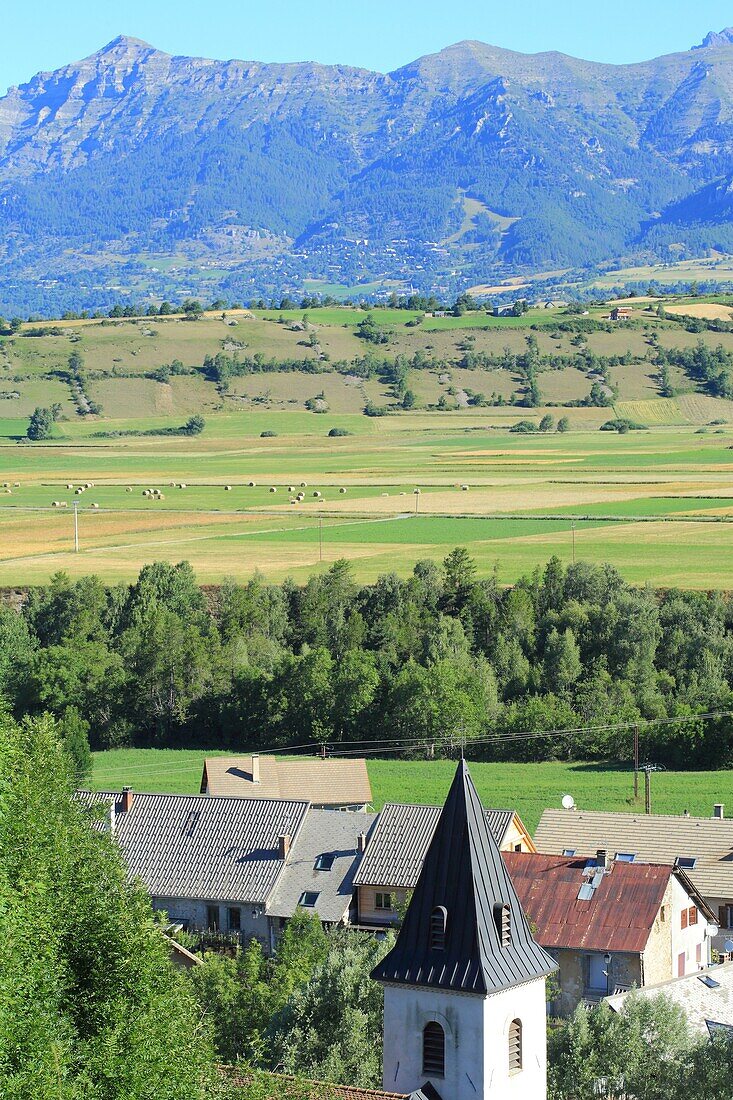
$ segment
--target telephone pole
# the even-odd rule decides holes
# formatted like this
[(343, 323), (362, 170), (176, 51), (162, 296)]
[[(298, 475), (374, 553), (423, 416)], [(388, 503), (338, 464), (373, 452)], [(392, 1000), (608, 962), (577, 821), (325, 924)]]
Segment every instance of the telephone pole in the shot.
[(650, 781), (651, 773), (651, 768), (644, 768), (645, 776), (645, 814), (650, 815), (651, 813), (651, 785)]

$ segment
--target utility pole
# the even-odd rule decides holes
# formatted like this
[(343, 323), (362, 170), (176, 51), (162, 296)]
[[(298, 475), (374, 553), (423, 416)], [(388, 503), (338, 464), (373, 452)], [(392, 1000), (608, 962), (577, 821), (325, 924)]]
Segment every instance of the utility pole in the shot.
[(73, 501), (74, 521), (74, 545), (75, 553), (79, 553), (78, 515), (78, 501)]
[(639, 761), (639, 733), (638, 724), (634, 724), (634, 799), (638, 800), (638, 783)]
[(419, 509), (419, 505), (420, 489), (416, 488), (414, 491), (415, 501), (415, 514), (418, 514)]
[(645, 776), (645, 814), (650, 815), (651, 813), (651, 785), (650, 781), (651, 773), (651, 768), (644, 768)]

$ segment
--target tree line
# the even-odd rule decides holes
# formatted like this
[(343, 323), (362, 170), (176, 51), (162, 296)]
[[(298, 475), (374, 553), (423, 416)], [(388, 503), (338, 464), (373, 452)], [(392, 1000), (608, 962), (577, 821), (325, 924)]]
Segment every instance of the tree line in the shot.
[[(407, 578), (385, 573), (374, 584), (357, 584), (348, 561), (340, 560), (305, 584), (268, 584), (259, 573), (244, 585), (230, 579), (217, 588), (201, 589), (189, 564), (146, 564), (133, 584), (106, 586), (94, 575), (74, 580), (59, 572), (46, 586), (29, 590), (20, 608), (6, 605), (0, 609), (0, 691), (16, 715), (54, 714), (75, 752), (80, 776), (88, 766), (87, 741), (96, 749), (125, 745), (279, 749), (305, 743), (342, 745), (379, 738), (386, 729), (405, 755), (449, 754), (459, 738), (471, 744), (473, 758), (514, 760), (583, 759), (629, 760), (633, 723), (641, 723), (642, 754), (670, 765), (725, 766), (733, 763), (733, 724), (726, 718), (702, 721), (698, 714), (733, 709), (733, 605), (727, 593), (631, 587), (611, 566), (579, 562), (566, 568), (556, 557), (507, 589), (493, 576), (479, 578), (469, 552), (457, 547), (441, 564), (420, 560)], [(681, 721), (643, 725), (670, 717)], [(571, 737), (556, 731), (582, 729)]]

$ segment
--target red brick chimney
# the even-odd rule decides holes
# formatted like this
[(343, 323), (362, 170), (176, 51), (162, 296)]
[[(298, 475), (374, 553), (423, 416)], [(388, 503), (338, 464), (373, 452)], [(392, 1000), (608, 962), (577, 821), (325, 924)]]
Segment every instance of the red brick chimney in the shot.
[(121, 801), (121, 812), (126, 813), (130, 811), (133, 801), (133, 788), (129, 786), (125, 786), (122, 790)]
[(278, 837), (278, 858), (281, 860), (285, 860), (289, 854), (291, 843), (290, 835), (286, 834), (283, 834)]
[(357, 849), (359, 853), (364, 853), (366, 846), (366, 833), (363, 832), (358, 835), (357, 842)]

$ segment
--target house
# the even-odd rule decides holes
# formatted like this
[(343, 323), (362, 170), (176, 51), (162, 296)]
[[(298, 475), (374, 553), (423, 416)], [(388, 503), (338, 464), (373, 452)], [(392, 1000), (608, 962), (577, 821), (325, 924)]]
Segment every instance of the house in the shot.
[(553, 1006), (556, 1014), (569, 1015), (581, 1001), (595, 1002), (613, 992), (656, 983), (699, 971), (710, 964), (710, 925), (713, 915), (683, 871), (667, 866), (610, 859), (606, 851), (599, 851), (592, 859), (509, 852), (502, 856), (522, 905), (533, 927), (537, 941), (556, 959), (559, 969), (559, 994)]
[(376, 814), (335, 813), (331, 811), (310, 808), (287, 859), (267, 907), (273, 948), (280, 932), (298, 907), (314, 912), (325, 926), (354, 923), (356, 916), (354, 876), (377, 818)]
[(634, 310), (630, 307), (617, 306), (613, 308), (610, 313), (610, 319), (613, 321), (622, 321), (630, 319), (633, 315)]
[[(285, 1100), (290, 1096), (295, 1100), (303, 1100), (306, 1096), (313, 1100), (441, 1100), (435, 1090), (428, 1087), (425, 1091), (419, 1089), (409, 1094), (389, 1092), (375, 1089), (307, 1080), (275, 1072), (259, 1072), (257, 1078), (263, 1078), (269, 1083), (277, 1086), (279, 1095)], [(221, 1066), (219, 1071), (229, 1084), (236, 1088), (247, 1089), (252, 1085), (252, 1074), (243, 1073), (235, 1067)]]
[[(398, 920), (398, 911), (416, 884), (441, 814), (441, 807), (409, 804), (387, 803), (379, 815), (378, 822), (371, 835), (354, 880), (357, 890), (358, 922), (366, 925), (387, 925)], [(487, 822), (496, 843), (501, 850), (534, 851), (533, 841), (518, 815), (513, 810), (486, 810)]]
[(365, 811), (373, 799), (365, 759), (338, 759), (314, 758), (285, 760), (269, 755), (252, 754), (244, 757), (209, 757), (205, 759), (200, 792), (216, 796), (223, 795), (254, 799), (277, 799), (306, 800), (317, 808), (344, 809)]
[(664, 864), (681, 868), (715, 915), (720, 932), (713, 940), (713, 949), (721, 953), (733, 930), (733, 820), (724, 818), (724, 805), (716, 804), (711, 818), (693, 817), (687, 815), (656, 815), (596, 812), (581, 810), (545, 810), (535, 833), (535, 847), (541, 852), (590, 857), (600, 848), (634, 861)]
[(418, 1089), (437, 1100), (472, 1100), (489, 1095), (505, 1100), (543, 1100), (546, 1096), (546, 1029), (545, 980), (556, 968), (555, 963), (535, 941), (501, 857), (465, 762), (461, 760), (432, 837), (395, 944), (371, 974), (384, 987), (383, 1089), (406, 1093)]
[(290, 848), (299, 834), (309, 808), (308, 801), (247, 800), (189, 795), (137, 793), (128, 788), (120, 792), (79, 792), (78, 799), (105, 812), (104, 825), (116, 836), (131, 877), (140, 880), (149, 892), (154, 908), (165, 911), (172, 923), (180, 923), (184, 928), (229, 931), (244, 939), (257, 938), (267, 950), (270, 942), (266, 909), (284, 867)]
[[(655, 985), (648, 985), (632, 994), (650, 998), (662, 995), (682, 1008), (692, 1031), (697, 1037), (709, 1037), (717, 1027), (733, 1028), (733, 962), (712, 967), (705, 971), (692, 974)], [(622, 1010), (630, 994), (622, 993), (608, 997), (606, 1001), (614, 1011)]]
[(246, 942), (255, 937), (271, 953), (285, 924), (299, 906), (313, 911), (327, 925), (350, 923), (355, 911), (353, 878), (377, 815), (312, 809), (307, 801), (136, 793), (128, 787), (121, 792), (78, 792), (79, 800), (101, 812), (96, 825), (113, 831), (132, 877), (139, 879), (150, 893), (154, 909), (166, 911), (171, 922), (187, 929), (225, 933)]

